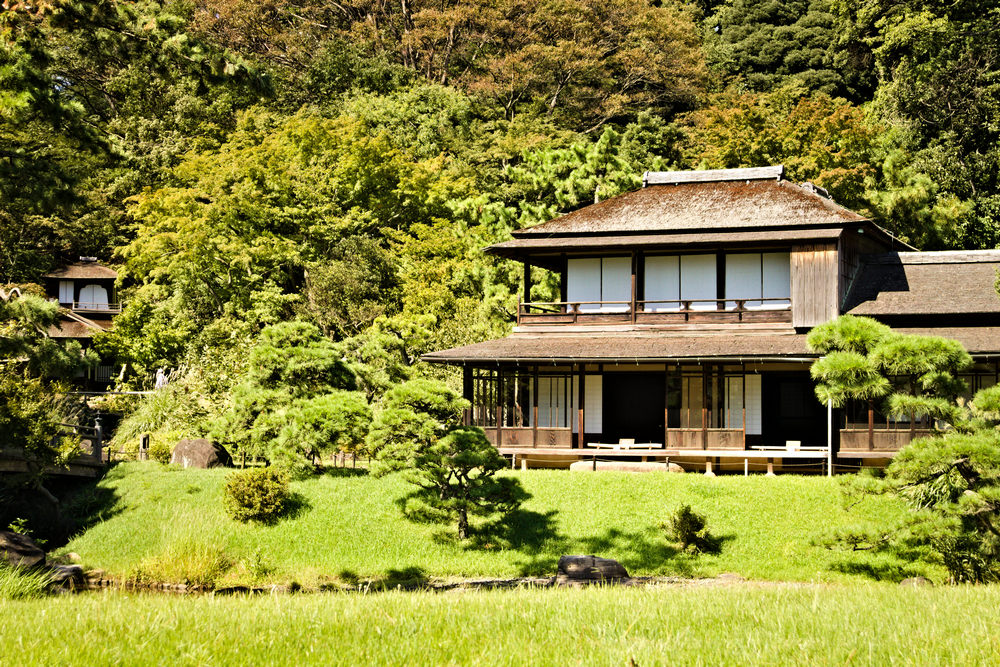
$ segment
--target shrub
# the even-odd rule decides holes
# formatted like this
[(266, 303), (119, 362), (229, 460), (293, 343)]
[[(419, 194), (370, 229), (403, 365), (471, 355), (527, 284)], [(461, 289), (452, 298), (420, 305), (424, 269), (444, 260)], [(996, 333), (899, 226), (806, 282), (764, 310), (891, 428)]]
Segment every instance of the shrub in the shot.
[(706, 552), (715, 550), (715, 543), (707, 527), (707, 523), (704, 516), (694, 511), (689, 505), (685, 504), (673, 512), (661, 526), (666, 532), (668, 539), (680, 544), (681, 549)]
[(289, 482), (287, 475), (273, 468), (252, 468), (234, 472), (227, 476), (225, 484), (225, 506), (228, 514), (236, 520), (246, 522), (250, 521), (265, 522), (274, 521), (282, 514), (290, 497)]
[(162, 437), (158, 437), (154, 436), (151, 440), (148, 451), (148, 455), (150, 459), (165, 465), (170, 463), (172, 455), (173, 446), (170, 441)]

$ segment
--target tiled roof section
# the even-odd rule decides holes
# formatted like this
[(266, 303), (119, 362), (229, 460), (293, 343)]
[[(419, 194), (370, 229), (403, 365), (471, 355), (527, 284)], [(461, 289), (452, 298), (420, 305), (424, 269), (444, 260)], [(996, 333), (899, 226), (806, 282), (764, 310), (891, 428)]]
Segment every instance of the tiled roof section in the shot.
[(603, 250), (619, 248), (654, 247), (662, 248), (671, 246), (686, 247), (701, 245), (713, 246), (781, 242), (798, 242), (818, 240), (834, 241), (840, 237), (844, 230), (839, 227), (817, 227), (804, 229), (786, 229), (726, 232), (689, 233), (567, 237), (553, 236), (520, 238), (495, 244), (486, 249), (489, 253), (505, 256), (518, 256), (526, 252), (561, 251), (569, 248), (578, 249), (598, 248)]
[(117, 279), (117, 273), (113, 270), (96, 262), (76, 262), (52, 273), (46, 274), (45, 278), (72, 279)]
[[(736, 335), (719, 333), (711, 335), (643, 334), (623, 332), (618, 334), (586, 335), (536, 335), (514, 334), (506, 338), (478, 343), (424, 355), (423, 360), (435, 363), (483, 363), (506, 362), (532, 363), (615, 362), (626, 363), (714, 358), (750, 361), (761, 358), (810, 358), (818, 356), (807, 351), (804, 334), (769, 334), (757, 333)], [(960, 341), (971, 354), (1000, 354), (1000, 327), (941, 327), (937, 328), (898, 328), (901, 333), (942, 336)]]
[(515, 237), (524, 237), (555, 234), (594, 234), (637, 233), (708, 230), (735, 230), (749, 228), (800, 226), (827, 226), (864, 221), (863, 217), (818, 194), (809, 188), (786, 181), (770, 180), (694, 182), (648, 186), (578, 210), (555, 219), (514, 233)]
[(1000, 251), (986, 251), (910, 252), (890, 253), (868, 258), (851, 287), (844, 305), (844, 312), (857, 315), (932, 315), (1000, 313), (1000, 301), (994, 288), (1000, 263)]
[(792, 333), (770, 334), (750, 334), (680, 335), (676, 333), (649, 333), (624, 332), (617, 334), (562, 335), (556, 334), (514, 334), (506, 338), (483, 342), (424, 355), (424, 361), (448, 363), (495, 361), (543, 362), (616, 361), (626, 362), (711, 357), (779, 357), (808, 355), (805, 343), (805, 335)]

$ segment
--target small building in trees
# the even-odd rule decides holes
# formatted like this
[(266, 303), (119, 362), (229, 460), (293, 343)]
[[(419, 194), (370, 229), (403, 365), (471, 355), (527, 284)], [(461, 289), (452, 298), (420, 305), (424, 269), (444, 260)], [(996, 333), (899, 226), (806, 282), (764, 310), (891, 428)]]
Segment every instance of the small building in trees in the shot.
[[(540, 464), (622, 455), (716, 467), (816, 465), (828, 443), (828, 410), (816, 399), (808, 368), (817, 357), (805, 346), (808, 329), (845, 313), (870, 316), (904, 332), (944, 336), (961, 341), (978, 363), (966, 378), (972, 391), (997, 383), (1000, 352), (1000, 303), (993, 285), (1000, 267), (1000, 251), (918, 252), (866, 218), (833, 202), (822, 188), (786, 181), (782, 166), (764, 168), (645, 173), (642, 188), (513, 233), (513, 239), (487, 248), (488, 253), (523, 263), (523, 289), (513, 333), (508, 337), (426, 354), (425, 361), (463, 367), (465, 396), (472, 404), (467, 421), (482, 428), (502, 453)], [(865, 404), (835, 410), (832, 441), (839, 464), (881, 464), (930, 425), (890, 419)], [(542, 301), (544, 270), (558, 276), (559, 292)]]
[[(121, 312), (122, 306), (118, 299), (116, 283), (117, 272), (101, 264), (94, 257), (80, 257), (78, 261), (44, 276), (44, 288), (49, 299), (58, 302), (61, 307), (61, 320), (49, 330), (49, 336), (53, 338), (69, 338), (79, 340), (85, 349), (90, 347), (91, 340), (96, 333), (109, 330), (114, 316)], [(89, 370), (86, 379), (87, 383), (99, 387), (106, 387), (114, 377), (115, 364), (103, 360), (97, 366)]]

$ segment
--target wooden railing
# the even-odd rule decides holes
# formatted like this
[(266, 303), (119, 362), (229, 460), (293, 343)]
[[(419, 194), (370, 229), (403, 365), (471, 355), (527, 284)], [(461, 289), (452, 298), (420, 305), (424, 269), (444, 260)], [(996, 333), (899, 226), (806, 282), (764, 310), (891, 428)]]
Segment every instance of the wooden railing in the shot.
[(625, 301), (585, 301), (525, 302), (518, 305), (517, 325), (528, 324), (634, 323), (721, 322), (791, 322), (791, 303), (789, 299), (772, 298), (756, 299), (721, 299), (641, 300), (635, 302)]
[(74, 311), (93, 312), (120, 313), (124, 306), (122, 303), (95, 302), (73, 302), (70, 309)]

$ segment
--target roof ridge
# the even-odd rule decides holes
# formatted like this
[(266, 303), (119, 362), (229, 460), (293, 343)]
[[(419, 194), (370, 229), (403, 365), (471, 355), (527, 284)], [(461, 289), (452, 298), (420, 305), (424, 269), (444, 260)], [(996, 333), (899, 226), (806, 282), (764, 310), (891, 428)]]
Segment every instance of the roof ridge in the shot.
[(654, 185), (661, 185), (698, 182), (716, 182), (750, 180), (781, 180), (784, 174), (783, 164), (774, 166), (728, 169), (700, 170), (670, 171), (646, 171), (643, 175), (643, 187)]

